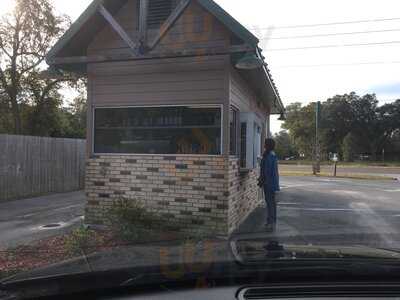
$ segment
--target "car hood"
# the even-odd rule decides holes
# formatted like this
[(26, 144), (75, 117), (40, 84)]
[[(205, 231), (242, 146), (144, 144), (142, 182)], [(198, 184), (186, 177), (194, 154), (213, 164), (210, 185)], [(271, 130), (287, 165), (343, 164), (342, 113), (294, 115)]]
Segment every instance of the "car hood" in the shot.
[(400, 252), (396, 250), (382, 249), (360, 246), (331, 246), (292, 244), (281, 243), (277, 240), (263, 239), (240, 239), (238, 240), (210, 240), (206, 241), (177, 243), (173, 245), (169, 243), (161, 244), (150, 244), (118, 247), (86, 256), (80, 257), (46, 267), (15, 275), (2, 281), (3, 283), (28, 280), (34, 278), (42, 278), (82, 273), (101, 272), (131, 268), (139, 268), (154, 267), (163, 270), (167, 269), (169, 265), (202, 265), (206, 266), (216, 263), (237, 263), (242, 264), (255, 263), (263, 267), (263, 263), (274, 263), (302, 261), (312, 263), (318, 262), (322, 263), (337, 260), (349, 261), (354, 260), (391, 260), (400, 263)]
[(35, 297), (46, 295), (55, 295), (65, 292), (76, 292), (118, 287), (147, 285), (152, 284), (158, 285), (164, 282), (177, 282), (199, 278), (240, 280), (244, 278), (262, 278), (266, 277), (284, 279), (295, 275), (303, 279), (309, 276), (326, 276), (330, 274), (336, 278), (349, 273), (353, 275), (380, 274), (388, 276), (400, 273), (400, 254), (396, 251), (363, 247), (293, 245), (281, 244), (277, 241), (268, 239), (262, 240), (257, 240), (235, 240), (229, 241), (213, 240), (195, 243), (189, 242), (178, 244), (127, 246), (117, 248), (81, 257), (44, 268), (20, 274), (6, 279), (1, 282), (0, 291), (13, 295)]

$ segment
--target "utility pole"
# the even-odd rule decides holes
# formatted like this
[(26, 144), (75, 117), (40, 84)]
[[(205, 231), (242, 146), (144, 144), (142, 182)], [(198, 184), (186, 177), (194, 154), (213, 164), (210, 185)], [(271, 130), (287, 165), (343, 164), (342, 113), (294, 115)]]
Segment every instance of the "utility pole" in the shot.
[(313, 174), (316, 175), (321, 172), (320, 171), (320, 150), (319, 131), (321, 115), (321, 103), (319, 100), (316, 104), (316, 109), (315, 122), (316, 126), (315, 131), (315, 145), (314, 154), (315, 152), (314, 159), (313, 170)]

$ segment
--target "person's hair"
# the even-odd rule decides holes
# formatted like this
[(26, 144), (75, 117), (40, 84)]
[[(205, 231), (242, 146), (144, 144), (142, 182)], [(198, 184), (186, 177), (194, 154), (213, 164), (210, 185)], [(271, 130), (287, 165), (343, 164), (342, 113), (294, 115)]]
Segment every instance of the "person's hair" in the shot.
[(268, 153), (274, 150), (276, 145), (275, 141), (271, 138), (267, 138), (266, 140), (265, 138), (265, 149), (266, 153)]

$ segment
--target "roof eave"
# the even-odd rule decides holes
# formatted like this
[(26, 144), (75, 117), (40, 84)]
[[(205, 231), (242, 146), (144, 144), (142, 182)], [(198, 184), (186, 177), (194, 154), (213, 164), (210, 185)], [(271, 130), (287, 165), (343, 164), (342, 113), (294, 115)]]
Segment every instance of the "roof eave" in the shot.
[(276, 101), (274, 101), (273, 105), (277, 106), (277, 110), (276, 113), (278, 114), (283, 113), (285, 112), (285, 108), (282, 101), (278, 91), (269, 71), (262, 55), (259, 47), (257, 47), (256, 52), (257, 56), (261, 59), (262, 59), (264, 63), (262, 67), (262, 71), (264, 76), (265, 82), (266, 80), (267, 85), (269, 85), (273, 91), (274, 95)]
[(46, 55), (46, 63), (52, 58), (57, 56), (57, 55), (75, 35), (79, 32), (81, 28), (96, 12), (99, 6), (102, 2), (102, 0), (93, 0), (92, 2), (80, 16), (70, 27)]

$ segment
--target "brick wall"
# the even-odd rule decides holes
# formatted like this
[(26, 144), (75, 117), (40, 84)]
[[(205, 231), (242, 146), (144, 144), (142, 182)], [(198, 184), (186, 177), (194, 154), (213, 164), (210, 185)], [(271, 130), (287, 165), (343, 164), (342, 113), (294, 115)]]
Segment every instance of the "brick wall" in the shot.
[(240, 172), (239, 164), (239, 160), (231, 157), (229, 160), (229, 173), (228, 177), (229, 183), (229, 197), (228, 204), (229, 208), (228, 215), (228, 230), (230, 234), (247, 218), (252, 211), (263, 203), (262, 193), (257, 185), (257, 179), (259, 175), (259, 168), (248, 172)]
[(157, 155), (139, 156), (110, 155), (105, 156), (97, 156), (88, 160), (86, 171), (86, 191), (87, 195), (86, 218), (86, 224), (104, 224), (104, 215), (116, 199), (134, 199), (143, 202), (148, 209), (159, 213), (168, 220), (172, 218), (184, 228), (196, 230), (200, 228), (225, 235), (228, 233), (228, 160), (223, 157), (197, 156), (161, 156)]

